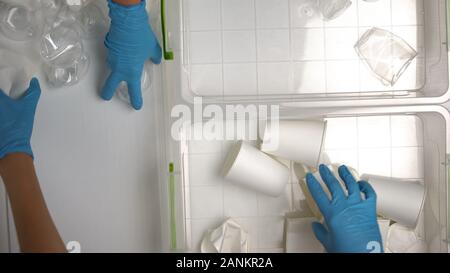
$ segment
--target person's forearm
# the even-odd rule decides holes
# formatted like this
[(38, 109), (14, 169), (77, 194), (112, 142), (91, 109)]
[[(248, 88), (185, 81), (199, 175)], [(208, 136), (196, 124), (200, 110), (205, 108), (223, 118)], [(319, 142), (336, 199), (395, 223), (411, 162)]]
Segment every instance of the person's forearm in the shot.
[(18, 153), (11, 154), (0, 160), (0, 175), (4, 182), (10, 200), (18, 237), (22, 252), (66, 252), (65, 246), (53, 222), (44, 200), (35, 171), (32, 158), (25, 154)]
[(134, 5), (138, 4), (143, 0), (112, 0), (113, 2), (126, 6)]

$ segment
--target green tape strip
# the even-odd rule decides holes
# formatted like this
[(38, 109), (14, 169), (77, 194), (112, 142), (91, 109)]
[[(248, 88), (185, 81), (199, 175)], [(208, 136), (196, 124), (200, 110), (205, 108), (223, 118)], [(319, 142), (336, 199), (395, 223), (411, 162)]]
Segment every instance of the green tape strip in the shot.
[(168, 44), (167, 40), (168, 40), (166, 29), (166, 11), (165, 13), (166, 8), (165, 4), (165, 0), (161, 0), (161, 14), (163, 42), (163, 46), (164, 56), (165, 60), (173, 60), (174, 58), (174, 54), (173, 52), (168, 50)]
[(169, 167), (169, 195), (170, 217), (170, 246), (171, 250), (176, 250), (177, 248), (176, 222), (175, 203), (175, 181), (174, 168), (174, 164), (170, 162)]

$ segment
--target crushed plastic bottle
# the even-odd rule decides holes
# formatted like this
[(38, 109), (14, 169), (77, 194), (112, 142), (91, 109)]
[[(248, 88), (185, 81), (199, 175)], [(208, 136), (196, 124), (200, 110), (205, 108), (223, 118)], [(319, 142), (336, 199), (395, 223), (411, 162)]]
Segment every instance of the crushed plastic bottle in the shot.
[(41, 56), (44, 61), (44, 71), (50, 84), (55, 87), (68, 86), (78, 83), (86, 73), (89, 67), (89, 59), (85, 52), (81, 39), (80, 34), (74, 26), (67, 24), (62, 24), (47, 31), (43, 36), (41, 42)]
[(48, 83), (52, 86), (55, 87), (71, 86), (79, 82), (86, 74), (88, 70), (89, 66), (89, 58), (83, 54), (78, 60), (76, 60), (69, 66), (61, 67), (63, 66), (52, 65), (48, 64), (44, 65), (44, 71), (46, 75)]
[(66, 3), (70, 8), (71, 9), (75, 11), (79, 11), (86, 6), (91, 2), (93, 1), (91, 0), (65, 0)]
[(12, 4), (0, 1), (0, 29), (4, 36), (11, 40), (18, 41), (28, 41), (33, 39), (38, 35), (40, 23), (37, 18), (35, 12), (28, 7), (19, 3), (14, 3)]
[(66, 67), (69, 66), (77, 60), (83, 55), (84, 50), (83, 45), (81, 41), (80, 35), (77, 30), (73, 27), (67, 24), (63, 24), (55, 28), (49, 30), (43, 34), (40, 45), (41, 51), (41, 55), (43, 59), (46, 63), (62, 67)]

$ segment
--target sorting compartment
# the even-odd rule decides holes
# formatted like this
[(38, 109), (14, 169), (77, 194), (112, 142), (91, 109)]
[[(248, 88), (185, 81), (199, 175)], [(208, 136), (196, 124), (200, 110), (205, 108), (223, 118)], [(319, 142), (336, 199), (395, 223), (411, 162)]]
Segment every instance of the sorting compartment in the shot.
[[(322, 20), (319, 12), (311, 6), (314, 0), (178, 0), (178, 5), (170, 8), (180, 8), (180, 17), (172, 19), (180, 29), (174, 29), (172, 37), (175, 49), (180, 45), (181, 63), (178, 68), (181, 79), (181, 90), (185, 99), (192, 100), (192, 96), (200, 96), (209, 101), (219, 102), (226, 101), (324, 101), (335, 99), (387, 98), (444, 97), (448, 90), (448, 77), (447, 30), (446, 18), (447, 0), (389, 0), (372, 2), (360, 0), (353, 0), (351, 6), (337, 19), (329, 21)], [(394, 86), (383, 85), (362, 62), (353, 48), (362, 35), (373, 26), (390, 31), (404, 39), (418, 54)]]
[[(357, 110), (321, 111), (312, 115), (296, 110), (282, 115), (286, 119), (324, 118), (328, 123), (324, 152), (329, 159), (322, 158), (323, 162), (339, 163), (354, 167), (360, 174), (367, 173), (421, 182), (425, 185), (427, 193), (425, 204), (416, 229), (417, 234), (424, 239), (430, 252), (447, 252), (447, 173), (446, 154), (448, 154), (448, 128), (450, 116), (447, 110), (439, 106), (366, 108)], [(235, 141), (225, 141), (189, 140), (186, 135), (178, 148), (181, 163), (177, 187), (176, 216), (177, 247), (181, 251), (199, 251), (200, 243), (207, 230), (215, 228), (228, 218), (234, 218), (249, 234), (249, 251), (266, 252), (284, 252), (284, 223), (286, 214), (297, 214), (305, 210), (304, 197), (293, 172), (284, 194), (276, 198), (266, 196), (234, 185), (219, 174), (228, 151)], [(247, 134), (238, 132), (238, 138), (245, 139)], [(281, 161), (292, 170), (290, 161)]]

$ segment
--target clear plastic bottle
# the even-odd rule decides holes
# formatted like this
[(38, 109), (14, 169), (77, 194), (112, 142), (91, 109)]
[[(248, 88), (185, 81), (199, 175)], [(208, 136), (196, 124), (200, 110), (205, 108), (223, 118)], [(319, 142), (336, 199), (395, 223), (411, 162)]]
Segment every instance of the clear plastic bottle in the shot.
[(43, 36), (41, 42), (41, 56), (44, 62), (44, 70), (49, 84), (55, 87), (59, 87), (73, 85), (79, 82), (86, 74), (89, 68), (89, 59), (85, 52), (80, 34), (77, 28), (67, 22), (64, 22), (59, 25), (46, 31)]
[(17, 41), (26, 41), (31, 40), (36, 37), (39, 31), (39, 26), (41, 25), (38, 21), (35, 12), (28, 7), (20, 3), (16, 3), (12, 4), (3, 2), (0, 1), (0, 29), (4, 36), (12, 40)]
[(63, 6), (63, 1), (61, 0), (38, 0), (35, 8), (40, 11), (41, 16), (43, 17), (43, 21), (47, 24), (51, 24), (53, 22)]
[(80, 59), (84, 52), (82, 41), (78, 30), (74, 27), (68, 24), (62, 24), (58, 26), (50, 29), (43, 34), (40, 45), (40, 52), (43, 59), (46, 63), (60, 67), (67, 67), (72, 65), (75, 61)]
[(90, 4), (85, 6), (78, 12), (77, 17), (77, 21), (79, 22), (82, 32), (82, 37), (85, 39), (91, 39), (99, 37), (99, 35), (104, 35), (107, 30), (107, 21), (101, 9), (95, 2), (91, 2)]
[(57, 87), (70, 86), (76, 84), (86, 75), (89, 68), (89, 58), (83, 54), (79, 59), (74, 61), (70, 66), (65, 66), (63, 67), (55, 65), (47, 64), (44, 65), (44, 71), (46, 75), (48, 83), (53, 87)]
[(80, 33), (82, 39), (90, 39), (97, 38), (106, 34), (107, 28), (107, 22), (106, 17), (103, 12), (98, 2), (85, 2), (88, 3), (80, 7), (80, 9), (74, 9), (67, 5), (64, 0), (54, 18), (50, 18), (47, 22), (47, 26), (51, 28), (57, 27), (62, 24), (70, 24), (74, 28)]

